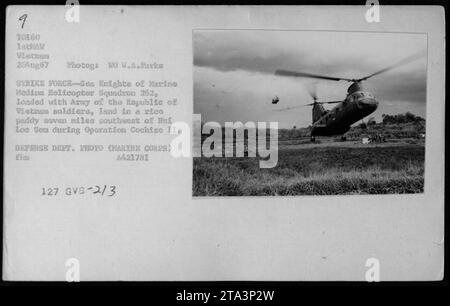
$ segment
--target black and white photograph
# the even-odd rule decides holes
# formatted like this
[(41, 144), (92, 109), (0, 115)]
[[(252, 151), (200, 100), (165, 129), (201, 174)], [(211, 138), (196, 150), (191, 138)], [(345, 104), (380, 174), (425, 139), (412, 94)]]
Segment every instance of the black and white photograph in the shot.
[(298, 303), (302, 301), (297, 289), (303, 286), (336, 284), (370, 286), (375, 283), (410, 282), (438, 284), (447, 278), (445, 260), (445, 171), (446, 51), (445, 8), (440, 6), (394, 5), (361, 2), (355, 5), (90, 5), (82, 3), (47, 5), (8, 5), (4, 11), (4, 131), (2, 245), (2, 278), (4, 286), (54, 284), (64, 288), (88, 285), (117, 288), (128, 286), (152, 289), (144, 303), (155, 304), (153, 297), (162, 295), (164, 303), (204, 304), (246, 302), (285, 304), (290, 292)]
[[(201, 114), (202, 138), (193, 142), (204, 150), (220, 146), (224, 154), (194, 157), (193, 172), (193, 196), (267, 196), (423, 193), (424, 187), (426, 125), (427, 35), (419, 33), (363, 32), (344, 31), (210, 30), (193, 30), (194, 64), (194, 114)], [(251, 129), (257, 129), (259, 135), (268, 131), (256, 128), (255, 122), (277, 122), (278, 161), (271, 169), (259, 167), (258, 155), (259, 143), (247, 139), (255, 136)], [(221, 136), (216, 137), (214, 129), (209, 129), (208, 122), (216, 122), (223, 127)], [(226, 129), (245, 130), (228, 139)], [(243, 124), (225, 128), (225, 122)], [(268, 134), (267, 146), (275, 145)], [(245, 154), (238, 155), (239, 143)], [(224, 152), (235, 149), (229, 155)]]

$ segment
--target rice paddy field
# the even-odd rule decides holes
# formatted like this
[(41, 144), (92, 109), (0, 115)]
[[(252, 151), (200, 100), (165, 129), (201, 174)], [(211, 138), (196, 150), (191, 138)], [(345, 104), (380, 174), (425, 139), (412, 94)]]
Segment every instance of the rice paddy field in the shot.
[(278, 162), (276, 167), (268, 169), (259, 169), (259, 159), (246, 157), (236, 158), (215, 157), (211, 158), (194, 158), (193, 165), (193, 196), (281, 196), (314, 195), (361, 194), (391, 194), (422, 193), (424, 189), (424, 176), (425, 146), (424, 141), (410, 141), (403, 139), (398, 141), (376, 144), (362, 144), (358, 142), (338, 142), (330, 141), (316, 144), (287, 141), (279, 143)]

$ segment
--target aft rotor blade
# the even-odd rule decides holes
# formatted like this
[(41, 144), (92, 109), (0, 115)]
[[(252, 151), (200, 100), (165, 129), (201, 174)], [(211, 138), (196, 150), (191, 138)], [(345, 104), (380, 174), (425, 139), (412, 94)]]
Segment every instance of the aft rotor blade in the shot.
[(288, 107), (280, 109), (273, 110), (278, 112), (294, 109), (304, 107), (314, 105), (312, 104), (305, 104), (307, 105), (302, 105), (298, 106)]
[(275, 75), (285, 76), (294, 77), (308, 77), (313, 78), (330, 80), (339, 81), (341, 80), (352, 81), (352, 79), (342, 78), (326, 76), (314, 74), (285, 70), (276, 70)]
[(331, 104), (340, 103), (344, 101), (329, 101), (327, 102), (318, 102), (316, 103), (323, 104)]
[(284, 108), (275, 110), (273, 111), (284, 111), (299, 108), (301, 107), (312, 106), (315, 104), (331, 104), (340, 103), (343, 101), (326, 101), (322, 102), (318, 102), (306, 104), (297, 106), (289, 107)]
[(425, 50), (424, 50), (420, 52), (412, 55), (400, 61), (393, 65), (387, 67), (374, 73), (367, 76), (363, 78), (357, 80), (358, 82), (361, 81), (367, 80), (367, 79), (380, 74), (388, 71), (406, 64), (411, 62), (425, 55)]

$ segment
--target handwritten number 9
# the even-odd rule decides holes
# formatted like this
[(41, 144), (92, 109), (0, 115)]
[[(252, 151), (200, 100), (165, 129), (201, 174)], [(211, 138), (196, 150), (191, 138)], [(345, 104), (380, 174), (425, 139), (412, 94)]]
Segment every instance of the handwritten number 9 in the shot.
[(23, 14), (23, 15), (19, 17), (19, 21), (23, 21), (22, 22), (21, 28), (23, 29), (25, 22), (27, 18), (27, 14)]

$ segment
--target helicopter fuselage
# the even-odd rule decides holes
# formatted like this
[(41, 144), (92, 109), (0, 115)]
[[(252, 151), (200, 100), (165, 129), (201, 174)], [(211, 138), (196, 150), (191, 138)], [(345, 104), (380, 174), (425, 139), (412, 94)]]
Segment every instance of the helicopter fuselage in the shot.
[[(315, 100), (313, 102), (302, 106), (313, 105), (312, 115), (313, 119), (311, 134), (311, 140), (314, 140), (314, 136), (322, 136), (343, 135), (350, 129), (351, 125), (372, 113), (377, 109), (379, 103), (373, 95), (363, 89), (362, 82), (393, 69), (401, 66), (425, 56), (427, 53), (423, 50), (399, 61), (395, 64), (384, 68), (361, 78), (345, 78), (326, 75), (322, 75), (304, 72), (281, 69), (275, 71), (276, 75), (291, 77), (305, 77), (336, 81), (347, 81), (353, 83), (348, 87), (346, 99), (341, 101), (317, 102), (317, 94), (309, 94)], [(321, 104), (334, 104), (337, 103), (337, 106), (330, 110), (325, 110)]]
[(351, 125), (374, 112), (378, 106), (378, 102), (371, 93), (360, 90), (350, 91), (345, 100), (336, 105), (333, 109), (324, 111), (322, 116), (312, 124), (311, 136), (324, 136), (343, 135), (350, 129)]

